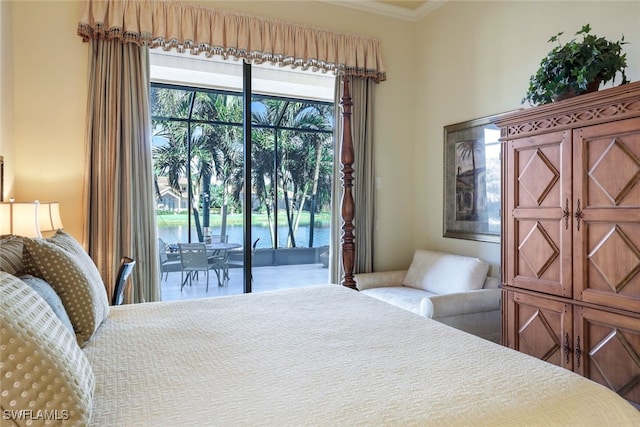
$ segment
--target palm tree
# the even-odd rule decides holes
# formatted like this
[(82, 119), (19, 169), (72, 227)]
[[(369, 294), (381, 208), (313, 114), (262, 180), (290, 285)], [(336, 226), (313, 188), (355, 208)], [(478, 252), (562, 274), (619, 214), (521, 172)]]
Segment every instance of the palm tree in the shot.
[[(317, 131), (329, 131), (333, 128), (331, 121), (333, 107), (324, 105), (269, 99), (262, 101), (264, 107), (262, 111), (253, 114), (253, 122), (256, 127), (270, 128), (272, 135), (264, 140), (274, 141), (268, 147), (278, 167), (278, 172), (273, 181), (283, 196), (288, 229), (287, 245), (292, 247), (296, 247), (295, 234), (304, 208), (311, 192), (311, 222), (309, 246), (313, 246), (313, 230), (317, 196), (321, 182), (319, 178), (323, 163), (331, 162), (330, 157), (322, 154), (328, 147), (324, 142), (328, 140), (330, 147), (331, 138)], [(272, 153), (276, 140), (278, 144), (278, 153)], [(293, 200), (288, 196), (293, 194)]]
[[(309, 247), (313, 247), (313, 232), (315, 225), (315, 213), (317, 209), (317, 198), (320, 181), (320, 170), (330, 174), (332, 161), (331, 156), (332, 136), (318, 131), (327, 131), (332, 129), (331, 121), (333, 112), (332, 106), (325, 105), (300, 103), (291, 111), (289, 127), (303, 130), (297, 131), (290, 131), (289, 142), (287, 153), (290, 159), (287, 165), (288, 176), (294, 189), (293, 193), (295, 197), (294, 202), (298, 208), (293, 229), (297, 229), (304, 206), (310, 201), (309, 211), (310, 215)], [(323, 151), (329, 155), (323, 155)]]
[(471, 158), (472, 167), (471, 174), (472, 172), (473, 192), (473, 199), (471, 217), (472, 221), (477, 219), (478, 199), (478, 188), (476, 165), (476, 153), (481, 154), (482, 148), (478, 141), (474, 140), (467, 140), (457, 144), (457, 150), (459, 153), (461, 159)]
[(181, 194), (181, 190), (179, 182), (179, 178), (186, 175), (187, 148), (185, 138), (175, 139), (176, 134), (169, 132), (159, 132), (154, 135), (166, 137), (167, 144), (153, 147), (154, 171), (154, 175), (157, 197), (161, 196), (157, 180), (159, 176), (167, 176), (169, 185), (177, 194)]
[[(159, 137), (166, 140), (166, 145), (153, 146), (154, 171), (157, 196), (160, 197), (157, 176), (167, 176), (170, 187), (179, 194), (182, 194), (179, 182), (179, 178), (186, 175), (186, 167), (188, 156), (188, 149), (187, 138), (189, 133), (187, 123), (160, 119), (153, 119), (154, 137)], [(189, 106), (191, 92), (159, 89), (151, 91), (151, 107), (155, 117), (176, 117)]]
[(223, 224), (226, 224), (227, 205), (234, 195), (238, 196), (242, 187), (242, 130), (240, 126), (242, 118), (242, 105), (240, 97), (210, 92), (198, 92), (193, 110), (193, 115), (195, 119), (229, 123), (237, 123), (239, 125), (205, 124), (200, 125), (201, 133), (196, 143), (208, 156), (201, 166), (200, 171), (200, 181), (202, 185), (202, 192), (203, 226), (208, 227), (210, 223), (210, 206), (211, 194), (210, 185), (213, 177), (221, 183), (223, 192), (222, 206), (219, 206), (223, 219)]
[[(190, 172), (192, 178), (188, 185), (192, 197), (190, 201), (199, 238), (202, 234), (198, 209), (202, 207), (202, 225), (206, 228), (210, 224), (211, 184), (221, 185), (221, 197), (214, 202), (220, 205), (223, 221), (228, 204), (238, 204), (243, 186), (242, 100), (240, 96), (201, 90), (153, 88), (152, 102), (155, 136), (163, 136), (167, 143), (154, 148), (154, 164), (156, 176), (167, 175), (172, 188), (180, 192), (179, 180)], [(266, 210), (274, 247), (278, 247), (275, 237), (277, 226), (272, 215), (276, 206), (276, 189), (284, 199), (288, 229), (287, 246), (296, 247), (295, 235), (303, 210), (310, 207), (311, 217), (309, 246), (313, 245), (314, 214), (322, 204), (329, 203), (331, 191), (332, 135), (333, 106), (264, 97), (258, 101), (264, 107), (254, 109), (252, 120), (252, 184), (262, 208)]]
[[(313, 248), (313, 243), (315, 223), (315, 214), (317, 207), (318, 190), (320, 179), (320, 174), (323, 164), (323, 151), (331, 150), (332, 136), (319, 133), (305, 133), (307, 142), (312, 143), (314, 153), (310, 153), (313, 163), (313, 175), (311, 187), (311, 193), (310, 220), (309, 241), (308, 246)], [(332, 130), (333, 106), (322, 104), (313, 104), (311, 108), (302, 110), (300, 114), (298, 125), (305, 129), (326, 130)], [(329, 169), (332, 162), (333, 161), (328, 161)], [(324, 162), (326, 168), (328, 162)], [(326, 172), (330, 175), (330, 170)]]
[[(169, 178), (170, 186), (180, 192), (179, 177), (187, 175), (186, 164), (190, 165), (192, 180), (189, 184), (192, 196), (190, 201), (198, 236), (202, 240), (202, 227), (210, 227), (211, 182), (214, 177), (223, 183), (223, 205), (226, 205), (232, 194), (239, 194), (242, 160), (241, 127), (229, 125), (212, 125), (210, 121), (241, 123), (242, 107), (240, 97), (210, 92), (169, 89), (158, 89), (153, 91), (152, 106), (155, 116), (167, 115), (167, 117), (188, 119), (201, 122), (189, 130), (189, 125), (183, 121), (155, 119), (154, 123), (155, 135), (165, 137), (169, 143), (165, 146), (154, 148), (154, 159), (156, 174), (166, 174)], [(198, 211), (200, 204), (202, 208), (202, 223)], [(226, 212), (225, 206), (221, 206), (221, 212)], [(192, 140), (187, 144), (189, 134)], [(187, 159), (190, 152), (191, 158)]]
[[(282, 167), (282, 150), (280, 146), (282, 142), (275, 126), (282, 121), (282, 116), (285, 112), (290, 102), (269, 98), (255, 102), (256, 107), (252, 113), (252, 144), (253, 148), (252, 157), (252, 180), (261, 204), (266, 210), (273, 249), (278, 247), (276, 235), (277, 225), (275, 218), (278, 197), (275, 192), (283, 187), (279, 184), (281, 173), (276, 173), (276, 167)], [(287, 218), (289, 211), (287, 206)]]

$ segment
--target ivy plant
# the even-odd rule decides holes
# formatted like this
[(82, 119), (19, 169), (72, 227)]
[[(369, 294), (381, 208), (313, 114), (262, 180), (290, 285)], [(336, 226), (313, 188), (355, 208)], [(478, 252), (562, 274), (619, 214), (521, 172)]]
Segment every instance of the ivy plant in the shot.
[(522, 102), (528, 101), (531, 105), (548, 103), (572, 96), (578, 95), (598, 89), (599, 85), (614, 80), (619, 71), (622, 78), (621, 84), (628, 83), (625, 72), (626, 66), (626, 53), (622, 53), (622, 46), (628, 43), (624, 41), (624, 34), (619, 41), (613, 42), (597, 36), (590, 34), (591, 28), (587, 23), (575, 35), (582, 39), (575, 38), (564, 44), (560, 43), (561, 32), (551, 37), (548, 42), (558, 44), (540, 61), (540, 67), (534, 75), (530, 78), (528, 91)]

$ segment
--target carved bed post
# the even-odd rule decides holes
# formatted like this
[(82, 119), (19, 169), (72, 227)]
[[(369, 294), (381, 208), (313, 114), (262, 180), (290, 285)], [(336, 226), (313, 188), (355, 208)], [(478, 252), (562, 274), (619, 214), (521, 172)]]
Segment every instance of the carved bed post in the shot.
[(342, 285), (356, 290), (356, 285), (353, 273), (354, 269), (355, 253), (354, 227), (353, 222), (355, 211), (355, 205), (352, 193), (353, 181), (353, 175), (354, 151), (351, 130), (351, 109), (352, 103), (349, 91), (349, 83), (346, 77), (343, 77), (343, 93), (341, 99), (342, 113), (343, 121), (341, 151), (342, 179), (343, 194), (341, 204), (341, 213), (343, 221), (342, 248), (342, 257), (344, 273)]

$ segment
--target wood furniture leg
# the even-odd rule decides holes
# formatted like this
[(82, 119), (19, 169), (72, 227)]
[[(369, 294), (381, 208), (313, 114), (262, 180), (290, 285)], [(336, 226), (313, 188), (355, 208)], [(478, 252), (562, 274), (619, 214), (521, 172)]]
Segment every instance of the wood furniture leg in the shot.
[(351, 130), (351, 109), (352, 103), (349, 91), (349, 82), (345, 76), (343, 79), (343, 92), (341, 100), (343, 122), (342, 133), (341, 156), (342, 178), (343, 195), (341, 205), (341, 213), (343, 222), (342, 247), (342, 255), (344, 274), (341, 285), (357, 290), (354, 276), (355, 245), (353, 220), (355, 212), (355, 205), (352, 193), (353, 181), (353, 175), (354, 151)]

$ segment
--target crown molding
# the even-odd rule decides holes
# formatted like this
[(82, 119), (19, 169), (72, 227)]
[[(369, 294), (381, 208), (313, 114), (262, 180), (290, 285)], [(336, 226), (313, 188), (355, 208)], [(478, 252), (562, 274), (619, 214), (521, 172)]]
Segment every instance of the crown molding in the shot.
[(330, 4), (341, 7), (345, 7), (386, 16), (391, 18), (405, 20), (415, 22), (441, 6), (449, 0), (427, 0), (418, 8), (414, 10), (407, 9), (399, 6), (394, 6), (389, 4), (376, 1), (366, 0), (353, 0), (349, 1), (345, 0), (341, 1), (331, 0), (317, 0), (317, 1)]
[(442, 6), (450, 0), (428, 0), (423, 3), (414, 13), (415, 17), (414, 22)]

